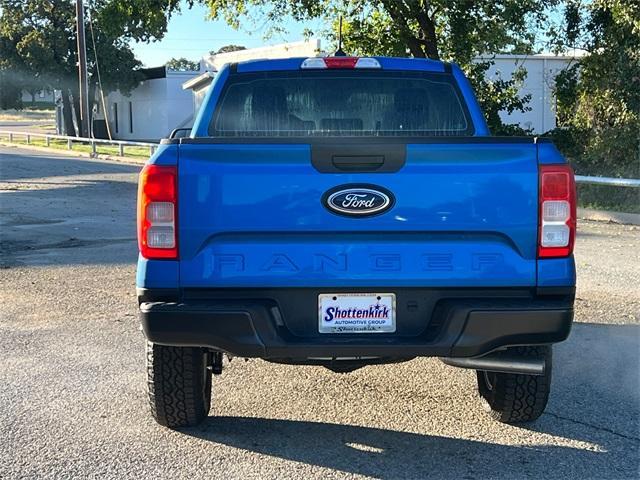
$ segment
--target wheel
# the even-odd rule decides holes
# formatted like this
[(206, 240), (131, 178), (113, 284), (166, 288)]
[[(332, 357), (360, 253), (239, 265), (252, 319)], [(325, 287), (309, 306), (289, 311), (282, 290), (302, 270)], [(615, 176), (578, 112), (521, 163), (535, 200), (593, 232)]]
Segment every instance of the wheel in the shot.
[(211, 397), (211, 373), (207, 366), (207, 354), (203, 349), (187, 347), (174, 347), (158, 345), (147, 341), (146, 348), (146, 362), (148, 393), (148, 397), (152, 415), (159, 424), (172, 428), (191, 426), (197, 425), (207, 416), (210, 409)]
[(509, 350), (509, 354), (532, 356), (545, 359), (546, 363), (545, 374), (540, 376), (491, 372), (477, 370), (478, 392), (485, 409), (494, 419), (504, 423), (520, 423), (533, 421), (540, 417), (546, 407), (550, 391), (552, 363), (552, 350), (550, 346), (525, 347), (515, 347)]

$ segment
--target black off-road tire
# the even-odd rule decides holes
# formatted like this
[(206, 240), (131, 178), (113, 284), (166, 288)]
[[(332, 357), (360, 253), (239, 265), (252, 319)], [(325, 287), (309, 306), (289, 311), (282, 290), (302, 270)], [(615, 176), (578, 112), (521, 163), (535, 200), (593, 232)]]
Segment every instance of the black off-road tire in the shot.
[(146, 362), (148, 393), (148, 397), (152, 415), (159, 424), (172, 428), (195, 426), (208, 416), (211, 402), (211, 373), (207, 366), (207, 359), (206, 352), (199, 348), (162, 346), (146, 341)]
[(485, 409), (493, 419), (505, 423), (513, 424), (533, 421), (540, 417), (546, 407), (550, 392), (552, 363), (552, 346), (527, 346), (510, 348), (508, 354), (514, 354), (531, 357), (542, 358), (546, 360), (545, 374), (540, 376), (477, 371), (478, 393)]

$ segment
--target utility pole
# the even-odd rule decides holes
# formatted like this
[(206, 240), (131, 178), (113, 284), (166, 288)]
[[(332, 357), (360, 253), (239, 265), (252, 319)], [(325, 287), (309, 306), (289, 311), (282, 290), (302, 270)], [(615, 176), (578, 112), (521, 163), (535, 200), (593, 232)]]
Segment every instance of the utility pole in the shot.
[(76, 0), (76, 17), (77, 33), (78, 55), (79, 83), (79, 98), (80, 110), (79, 114), (80, 118), (80, 136), (85, 137), (90, 137), (89, 120), (89, 109), (88, 84), (85, 36), (84, 15), (83, 0)]

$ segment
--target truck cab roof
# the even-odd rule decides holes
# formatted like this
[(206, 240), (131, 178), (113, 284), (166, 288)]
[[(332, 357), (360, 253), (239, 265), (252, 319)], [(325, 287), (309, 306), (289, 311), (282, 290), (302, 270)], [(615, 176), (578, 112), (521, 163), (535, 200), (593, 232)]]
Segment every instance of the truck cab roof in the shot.
[[(381, 69), (392, 70), (423, 71), (434, 72), (445, 72), (451, 65), (446, 62), (428, 59), (418, 58), (384, 57), (377, 56), (375, 57), (311, 57), (309, 58), (328, 59), (344, 59), (371, 58), (377, 61)], [(275, 59), (260, 59), (244, 61), (234, 64), (232, 68), (239, 73), (246, 73), (266, 71), (273, 71), (296, 70), (301, 69), (307, 57), (291, 57), (293, 58)]]

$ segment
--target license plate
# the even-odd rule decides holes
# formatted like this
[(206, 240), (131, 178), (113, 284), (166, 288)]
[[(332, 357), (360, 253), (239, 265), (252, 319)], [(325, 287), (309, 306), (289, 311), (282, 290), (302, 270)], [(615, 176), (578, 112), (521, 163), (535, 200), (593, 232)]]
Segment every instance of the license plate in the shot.
[(395, 293), (348, 293), (332, 294), (320, 294), (318, 298), (319, 312), (319, 333), (388, 333), (396, 331), (396, 324)]

